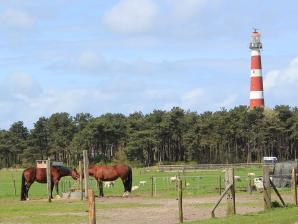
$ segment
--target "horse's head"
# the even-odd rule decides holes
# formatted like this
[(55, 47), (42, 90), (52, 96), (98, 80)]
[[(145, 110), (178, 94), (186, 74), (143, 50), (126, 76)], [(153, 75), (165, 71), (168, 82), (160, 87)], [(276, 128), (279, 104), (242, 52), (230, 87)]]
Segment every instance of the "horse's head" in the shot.
[(81, 177), (80, 176), (76, 169), (74, 168), (71, 173), (72, 178), (76, 180), (77, 180)]

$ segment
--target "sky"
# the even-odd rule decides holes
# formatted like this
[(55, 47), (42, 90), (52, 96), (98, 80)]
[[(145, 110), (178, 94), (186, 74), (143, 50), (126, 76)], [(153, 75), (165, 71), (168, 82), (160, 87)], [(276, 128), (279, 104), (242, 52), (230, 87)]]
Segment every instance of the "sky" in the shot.
[(168, 110), (175, 106), (200, 113), (249, 104), (250, 60), (250, 50), (248, 46), (253, 28), (258, 28), (261, 33), (263, 42), (262, 59), (265, 101), (266, 107), (272, 108), (278, 105), (297, 106), (298, 82), (298, 20), (297, 15), (298, 1), (289, 0), (285, 2), (264, 0), (237, 1), (225, 0), (111, 0), (107, 1), (73, 0), (54, 0), (50, 1), (28, 0), (0, 0), (0, 129), (8, 129), (13, 122), (22, 121), (31, 129), (40, 116), (48, 117), (55, 112), (68, 112), (71, 116), (83, 112), (98, 116), (105, 113), (122, 113), (126, 115), (138, 111), (148, 114), (155, 109)]

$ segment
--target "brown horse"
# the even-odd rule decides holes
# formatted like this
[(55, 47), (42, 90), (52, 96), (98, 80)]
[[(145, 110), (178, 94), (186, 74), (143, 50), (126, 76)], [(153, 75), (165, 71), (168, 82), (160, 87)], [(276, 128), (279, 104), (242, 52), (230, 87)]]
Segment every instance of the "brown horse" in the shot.
[(89, 175), (94, 177), (97, 180), (99, 189), (99, 196), (103, 197), (104, 196), (103, 191), (103, 186), (102, 182), (105, 181), (113, 181), (119, 178), (120, 177), (123, 183), (124, 187), (124, 192), (123, 196), (128, 196), (129, 192), (131, 192), (132, 184), (132, 171), (130, 167), (125, 165), (104, 166), (102, 165), (93, 165), (88, 167)]
[[(31, 185), (36, 181), (40, 183), (47, 183), (47, 181), (46, 168), (29, 167), (23, 171), (22, 177), (21, 196), (21, 200), (27, 200), (28, 198), (28, 192), (30, 188)], [(62, 177), (66, 176), (70, 176), (74, 179), (77, 180), (79, 177), (79, 173), (75, 170), (77, 169), (72, 169), (61, 166), (51, 166), (51, 196), (52, 198), (52, 193), (54, 185), (55, 185), (57, 193), (57, 195), (59, 194), (58, 185), (59, 182)]]

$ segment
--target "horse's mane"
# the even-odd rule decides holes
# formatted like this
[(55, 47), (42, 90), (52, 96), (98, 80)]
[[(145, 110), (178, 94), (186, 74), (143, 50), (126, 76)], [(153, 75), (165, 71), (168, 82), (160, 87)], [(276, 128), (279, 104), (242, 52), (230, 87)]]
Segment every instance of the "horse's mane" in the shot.
[(72, 169), (67, 167), (61, 166), (52, 166), (55, 167), (59, 172), (64, 173), (71, 173)]
[(121, 164), (120, 162), (120, 164), (116, 163), (117, 164), (108, 164), (110, 165), (106, 164), (95, 164), (89, 165), (89, 168), (98, 167), (112, 167), (123, 166), (121, 165), (127, 166), (125, 164)]
[(95, 167), (113, 167), (117, 165), (113, 165), (99, 164), (92, 164), (94, 165), (91, 165), (90, 164), (89, 169)]

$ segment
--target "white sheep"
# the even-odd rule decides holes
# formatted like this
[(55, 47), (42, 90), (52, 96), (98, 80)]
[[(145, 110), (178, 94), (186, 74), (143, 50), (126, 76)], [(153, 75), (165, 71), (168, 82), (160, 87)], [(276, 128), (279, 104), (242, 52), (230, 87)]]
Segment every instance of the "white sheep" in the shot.
[(256, 188), (258, 192), (263, 192), (264, 187), (263, 184), (263, 178), (261, 177), (257, 177), (259, 178), (254, 178), (254, 185)]
[(142, 186), (140, 185), (144, 186), (146, 183), (146, 181), (139, 181), (139, 186)]
[(234, 179), (238, 182), (242, 181), (241, 180), (241, 177), (239, 176), (234, 176)]
[(110, 188), (114, 187), (115, 182), (113, 181), (105, 181), (104, 183), (104, 187), (109, 188)]
[(174, 177), (170, 177), (170, 181), (173, 182), (177, 181), (178, 180), (177, 176), (172, 176)]
[(134, 191), (140, 188), (139, 187), (137, 184), (136, 186), (132, 186), (132, 189), (130, 190)]
[(248, 173), (248, 177), (255, 177), (257, 175), (254, 173)]

